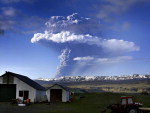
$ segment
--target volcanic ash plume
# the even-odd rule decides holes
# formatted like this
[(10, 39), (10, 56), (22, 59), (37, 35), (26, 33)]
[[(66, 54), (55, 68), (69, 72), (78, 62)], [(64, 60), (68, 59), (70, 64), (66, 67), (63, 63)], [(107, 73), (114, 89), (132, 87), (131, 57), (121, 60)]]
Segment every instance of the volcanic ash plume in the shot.
[(63, 49), (60, 56), (58, 56), (58, 57), (60, 61), (60, 66), (58, 66), (56, 76), (57, 77), (61, 76), (63, 73), (63, 75), (66, 74), (62, 72), (65, 72), (63, 70), (67, 65), (68, 60), (69, 62), (69, 55), (71, 51), (72, 50), (70, 50), (66, 48), (67, 49)]
[(132, 56), (127, 56), (126, 54), (130, 52), (138, 51), (139, 47), (133, 42), (126, 41), (124, 40), (119, 40), (117, 37), (116, 39), (106, 38), (102, 37), (100, 33), (102, 29), (100, 22), (96, 20), (89, 18), (80, 17), (77, 13), (72, 13), (74, 14), (64, 17), (66, 16), (52, 16), (46, 24), (45, 24), (47, 28), (45, 29), (44, 33), (36, 33), (31, 40), (32, 44), (38, 42), (44, 45), (45, 44), (56, 52), (61, 54), (59, 57), (60, 62), (60, 66), (58, 66), (56, 77), (62, 76), (81, 75), (94, 73), (101, 73), (102, 71), (101, 67), (109, 66), (113, 64), (113, 65), (119, 63), (132, 59)]

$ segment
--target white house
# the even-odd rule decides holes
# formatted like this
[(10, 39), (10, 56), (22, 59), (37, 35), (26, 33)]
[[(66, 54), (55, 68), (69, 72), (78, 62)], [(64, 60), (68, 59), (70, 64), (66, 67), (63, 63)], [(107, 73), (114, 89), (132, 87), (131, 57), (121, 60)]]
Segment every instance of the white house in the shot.
[(70, 100), (70, 92), (68, 88), (58, 84), (54, 84), (54, 85), (47, 89), (46, 92), (47, 98), (49, 103), (50, 102), (66, 102)]
[(32, 101), (30, 102), (35, 102), (39, 101), (43, 98), (46, 97), (46, 93), (45, 88), (40, 85), (34, 81), (29, 78), (25, 76), (10, 72), (7, 72), (1, 76), (0, 77), (0, 102), (12, 101), (10, 100), (19, 98), (24, 100), (29, 99)]

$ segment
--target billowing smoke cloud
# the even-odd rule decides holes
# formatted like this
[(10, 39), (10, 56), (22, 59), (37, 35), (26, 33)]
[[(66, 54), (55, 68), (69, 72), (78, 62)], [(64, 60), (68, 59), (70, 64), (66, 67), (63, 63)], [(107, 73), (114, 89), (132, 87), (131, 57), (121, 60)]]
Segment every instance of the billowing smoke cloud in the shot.
[[(60, 65), (57, 70), (57, 75), (56, 73), (57, 76), (55, 77), (59, 76), (57, 77), (61, 76), (62, 73), (63, 75), (63, 71), (62, 71), (65, 66), (66, 68), (67, 64), (67, 63), (69, 59), (69, 55), (71, 51), (72, 50), (70, 50), (66, 48), (67, 49), (63, 49), (61, 55), (58, 57), (60, 61)], [(65, 73), (64, 72), (64, 74), (65, 74)]]
[[(136, 43), (122, 40), (106, 38), (102, 37), (100, 33), (101, 29), (101, 26), (99, 21), (88, 18), (78, 17), (80, 16), (76, 13), (73, 14), (66, 17), (64, 16), (52, 16), (46, 24), (47, 28), (44, 33), (36, 33), (31, 40), (32, 44), (37, 42), (45, 44), (49, 44), (47, 45), (52, 48), (57, 52), (61, 52), (61, 54), (59, 57), (60, 62), (60, 66), (58, 67), (57, 74), (56, 76), (71, 75), (82, 75), (86, 70), (87, 74), (89, 69), (94, 71), (94, 67), (97, 66), (108, 63), (117, 63), (132, 59), (133, 58), (129, 56), (125, 56), (123, 55), (129, 52), (138, 51), (139, 47), (134, 44)], [(82, 70), (82, 74), (81, 74), (81, 70)]]

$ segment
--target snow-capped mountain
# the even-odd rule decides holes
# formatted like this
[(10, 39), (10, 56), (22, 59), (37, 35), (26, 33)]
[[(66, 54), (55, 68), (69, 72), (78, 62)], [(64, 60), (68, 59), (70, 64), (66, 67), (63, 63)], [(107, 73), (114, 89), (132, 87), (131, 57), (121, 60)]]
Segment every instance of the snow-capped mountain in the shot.
[(103, 81), (107, 80), (114, 81), (126, 80), (141, 79), (150, 79), (150, 75), (146, 75), (134, 74), (135, 75), (130, 75), (116, 76), (64, 76), (57, 78), (39, 78), (35, 80), (47, 81), (60, 82), (71, 82), (86, 81)]

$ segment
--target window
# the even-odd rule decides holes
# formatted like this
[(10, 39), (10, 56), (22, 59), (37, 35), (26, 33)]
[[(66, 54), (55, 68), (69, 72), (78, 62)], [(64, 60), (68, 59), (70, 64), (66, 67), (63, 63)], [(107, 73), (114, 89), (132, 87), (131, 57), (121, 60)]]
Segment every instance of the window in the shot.
[(133, 104), (133, 102), (132, 98), (128, 98), (128, 104)]
[(122, 105), (126, 105), (126, 99), (122, 99)]
[(23, 91), (19, 91), (19, 97), (23, 97)]
[(19, 91), (19, 97), (23, 97), (23, 100), (25, 100), (29, 98), (29, 91)]

